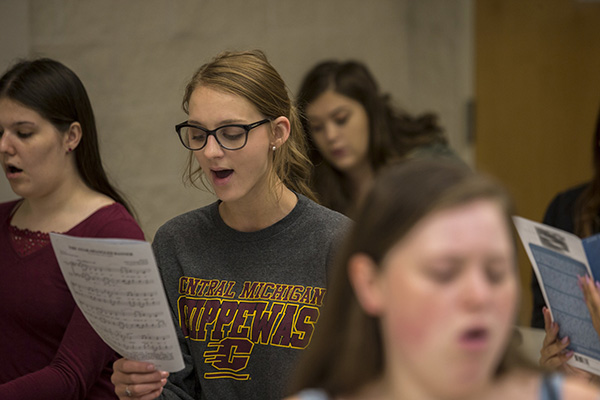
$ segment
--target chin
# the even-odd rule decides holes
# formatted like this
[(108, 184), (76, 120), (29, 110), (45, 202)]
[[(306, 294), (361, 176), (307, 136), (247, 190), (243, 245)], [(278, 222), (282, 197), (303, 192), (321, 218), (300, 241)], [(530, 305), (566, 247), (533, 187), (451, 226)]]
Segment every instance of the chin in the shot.
[(343, 163), (338, 163), (334, 164), (335, 168), (339, 171), (344, 174), (346, 174), (353, 170), (353, 169), (355, 166), (355, 164), (354, 163), (346, 162), (341, 162)]
[(242, 197), (240, 194), (230, 190), (224, 190), (220, 189), (222, 190), (214, 190), (214, 192), (216, 196), (221, 202), (225, 202), (229, 203), (234, 202), (238, 200)]
[(20, 196), (18, 197), (25, 198), (32, 197), (32, 193), (29, 191), (23, 189), (16, 185), (10, 184), (11, 188), (15, 195)]

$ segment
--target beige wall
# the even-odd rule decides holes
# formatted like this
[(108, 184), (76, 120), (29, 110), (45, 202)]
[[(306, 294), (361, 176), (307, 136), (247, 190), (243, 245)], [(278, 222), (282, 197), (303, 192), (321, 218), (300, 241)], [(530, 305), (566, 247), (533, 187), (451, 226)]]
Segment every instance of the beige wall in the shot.
[[(180, 107), (184, 85), (195, 69), (219, 51), (262, 48), (294, 92), (306, 70), (324, 58), (354, 58), (368, 63), (383, 89), (391, 93), (397, 104), (413, 112), (433, 111), (439, 113), (453, 146), (469, 162), (471, 158), (466, 138), (466, 105), (472, 94), (471, 51), (471, 0), (302, 0), (213, 0), (201, 1), (127, 0), (1, 0), (0, 5), (0, 68), (5, 69), (16, 56), (46, 56), (58, 59), (73, 69), (85, 83), (94, 107), (101, 138), (101, 152), (109, 175), (134, 205), (148, 239), (152, 239), (157, 228), (170, 217), (213, 201), (212, 195), (192, 188), (184, 188), (181, 179), (186, 153), (176, 138), (173, 126), (186, 118)], [(0, 181), (0, 201), (15, 197), (4, 179)]]
[[(0, 3), (0, 71), (4, 71), (14, 58), (26, 56), (29, 51), (30, 43), (28, 15), (28, 5), (26, 1), (14, 0), (2, 0)], [(0, 202), (15, 198), (14, 194), (11, 190), (6, 179), (4, 176), (0, 178)]]

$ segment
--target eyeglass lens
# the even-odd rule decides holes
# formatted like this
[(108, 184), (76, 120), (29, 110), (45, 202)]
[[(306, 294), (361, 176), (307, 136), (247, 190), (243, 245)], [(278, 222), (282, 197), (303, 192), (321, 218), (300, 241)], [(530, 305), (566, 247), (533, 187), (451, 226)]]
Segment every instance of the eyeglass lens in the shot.
[[(225, 126), (217, 130), (215, 134), (220, 145), (228, 149), (237, 149), (243, 147), (246, 141), (246, 131), (243, 127), (235, 126)], [(198, 128), (190, 126), (186, 126), (181, 129), (180, 135), (187, 147), (193, 149), (199, 149), (205, 146), (207, 140), (208, 134), (204, 131)]]

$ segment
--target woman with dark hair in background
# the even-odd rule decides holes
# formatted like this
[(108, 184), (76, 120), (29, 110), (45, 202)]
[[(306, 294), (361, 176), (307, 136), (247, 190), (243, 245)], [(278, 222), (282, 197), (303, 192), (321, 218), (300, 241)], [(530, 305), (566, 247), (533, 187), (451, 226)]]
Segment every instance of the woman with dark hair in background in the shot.
[(64, 280), (50, 243), (49, 232), (57, 232), (75, 236), (144, 239), (143, 233), (129, 211), (129, 206), (108, 181), (100, 159), (95, 121), (91, 105), (83, 84), (69, 68), (50, 58), (17, 63), (0, 78), (0, 162), (12, 189), (21, 199), (0, 204), (0, 253), (2, 257), (0, 273), (0, 398), (4, 400), (19, 399), (115, 399), (110, 380), (115, 353), (99, 337), (85, 319), (76, 305)]
[(389, 96), (381, 93), (374, 78), (365, 65), (355, 61), (340, 62), (336, 61), (325, 61), (317, 65), (308, 72), (300, 86), (297, 102), (304, 119), (304, 126), (310, 146), (309, 154), (315, 168), (311, 182), (322, 204), (350, 216), (370, 185), (376, 173), (382, 166), (404, 159), (426, 155), (457, 157), (448, 147), (446, 139), (433, 114), (425, 114), (416, 118), (392, 106)]

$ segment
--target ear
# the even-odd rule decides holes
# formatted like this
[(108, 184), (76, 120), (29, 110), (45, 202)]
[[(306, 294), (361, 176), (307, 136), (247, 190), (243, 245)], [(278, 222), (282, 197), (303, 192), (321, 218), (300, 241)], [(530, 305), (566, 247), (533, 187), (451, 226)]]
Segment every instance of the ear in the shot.
[(367, 314), (374, 316), (378, 316), (381, 312), (383, 304), (383, 300), (380, 283), (379, 271), (377, 266), (370, 256), (363, 253), (359, 253), (352, 256), (348, 263), (348, 273), (350, 282), (354, 289), (357, 299)]
[(269, 146), (274, 146), (278, 148), (284, 143), (288, 140), (291, 130), (291, 124), (288, 118), (281, 115), (272, 122), (272, 134), (273, 132), (272, 142)]
[(82, 131), (81, 126), (79, 122), (73, 122), (65, 133), (64, 135), (63, 142), (65, 149), (65, 153), (69, 149), (74, 150), (78, 145), (82, 137)]

